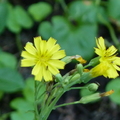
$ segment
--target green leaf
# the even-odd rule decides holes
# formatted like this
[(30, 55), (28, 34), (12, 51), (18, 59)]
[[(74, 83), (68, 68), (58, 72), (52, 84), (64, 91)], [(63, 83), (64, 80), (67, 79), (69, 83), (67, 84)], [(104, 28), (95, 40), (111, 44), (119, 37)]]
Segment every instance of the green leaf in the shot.
[(15, 92), (20, 90), (24, 88), (24, 81), (21, 75), (16, 71), (12, 69), (8, 68), (0, 68), (0, 91), (9, 92)]
[(34, 4), (33, 3), (30, 7), (29, 5), (28, 11), (34, 19), (36, 21), (40, 21), (47, 17), (52, 11), (52, 8), (48, 3), (44, 2), (39, 2)]
[(120, 105), (120, 78), (115, 78), (117, 79), (114, 79), (108, 82), (107, 86), (106, 87), (106, 91), (113, 90), (115, 90), (113, 91), (115, 92), (108, 97), (112, 100), (111, 101), (115, 102), (115, 103)]
[(32, 112), (28, 112), (18, 111), (16, 112), (11, 112), (10, 116), (11, 118), (11, 120), (22, 120), (20, 119), (25, 120), (33, 120), (34, 118), (34, 114)]
[(23, 90), (23, 94), (27, 101), (33, 102), (34, 100), (34, 90), (35, 92), (34, 87), (34, 80), (31, 76), (31, 78), (28, 78), (26, 81), (25, 88)]
[(74, 1), (73, 3), (72, 1), (68, 8), (69, 16), (69, 17), (71, 20), (75, 20), (79, 22), (86, 22), (89, 23), (87, 22), (94, 23), (95, 23), (97, 19), (97, 6), (92, 2), (94, 1), (86, 1), (88, 2), (84, 1)]
[(7, 5), (6, 3), (0, 2), (0, 33), (2, 33), (4, 31), (6, 24), (8, 14), (8, 10)]
[(5, 67), (6, 67), (10, 68), (15, 69), (17, 64), (17, 60), (14, 55), (11, 54), (6, 52), (0, 51), (0, 68)]
[(63, 50), (64, 48), (68, 56), (69, 55), (75, 55), (77, 54), (82, 56), (83, 58), (88, 60), (93, 57), (94, 53), (95, 41), (95, 37), (97, 33), (97, 25), (95, 24), (89, 24), (85, 23), (83, 24), (79, 24), (76, 26), (69, 22), (66, 18), (60, 16), (56, 16), (52, 18), (52, 23), (44, 22), (41, 23), (38, 30), (39, 34), (45, 38), (46, 39), (47, 39), (52, 36), (53, 38), (57, 39), (59, 44), (60, 44)]
[(34, 109), (34, 104), (33, 103), (26, 100), (22, 98), (17, 98), (13, 100), (12, 101), (10, 104), (11, 107), (19, 111), (27, 112), (35, 110)]
[(33, 22), (27, 12), (20, 6), (16, 6), (14, 10), (15, 14), (16, 20), (23, 28), (27, 28), (27, 29), (32, 27), (33, 23)]
[(120, 19), (120, 11), (119, 13), (120, 5), (120, 0), (108, 0), (107, 7), (107, 9), (109, 17), (116, 19)]
[(9, 10), (7, 21), (7, 24), (6, 25), (9, 30), (14, 33), (19, 33), (20, 32), (22, 28), (20, 24), (18, 22), (16, 18), (15, 12), (13, 7), (9, 4), (8, 6)]

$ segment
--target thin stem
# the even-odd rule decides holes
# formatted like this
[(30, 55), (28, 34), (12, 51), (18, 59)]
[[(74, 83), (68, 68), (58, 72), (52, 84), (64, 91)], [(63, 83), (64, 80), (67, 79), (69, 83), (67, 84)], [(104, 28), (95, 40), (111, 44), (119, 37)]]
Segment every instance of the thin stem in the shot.
[(67, 12), (68, 8), (67, 10), (67, 6), (64, 0), (59, 0), (60, 3), (64, 11)]
[(72, 87), (68, 89), (68, 91), (71, 90), (75, 89), (79, 89), (88, 88), (86, 87)]
[(35, 113), (35, 120), (39, 120), (38, 115), (39, 117), (39, 114), (37, 106), (37, 81), (34, 81), (35, 93), (35, 101), (34, 105)]
[(66, 103), (59, 105), (55, 106), (54, 109), (58, 108), (59, 107), (67, 106), (68, 105), (79, 104), (80, 102), (81, 101), (76, 101), (74, 102)]
[(16, 44), (18, 48), (19, 52), (21, 52), (23, 48), (22, 45), (20, 38), (20, 34), (18, 34), (20, 33), (16, 34)]
[[(59, 99), (63, 94), (64, 93), (64, 89), (62, 88), (60, 88), (58, 92), (58, 95), (57, 93), (55, 98), (53, 95), (54, 98), (52, 102), (51, 100), (51, 104), (50, 102), (49, 106), (47, 105), (46, 104), (44, 109), (42, 109), (44, 112), (40, 114), (39, 118), (43, 120), (48, 120), (46, 119), (50, 116), (49, 115), (53, 109), (55, 105)], [(49, 98), (48, 97), (48, 99), (49, 99)], [(51, 99), (51, 98), (50, 97), (50, 99)]]
[(101, 20), (104, 25), (106, 25), (110, 33), (112, 39), (115, 45), (118, 49), (120, 52), (120, 46), (118, 45), (120, 45), (118, 40), (115, 34), (115, 32), (113, 28), (110, 23), (106, 20), (105, 20), (101, 14), (98, 15), (100, 16), (98, 16), (100, 20)]

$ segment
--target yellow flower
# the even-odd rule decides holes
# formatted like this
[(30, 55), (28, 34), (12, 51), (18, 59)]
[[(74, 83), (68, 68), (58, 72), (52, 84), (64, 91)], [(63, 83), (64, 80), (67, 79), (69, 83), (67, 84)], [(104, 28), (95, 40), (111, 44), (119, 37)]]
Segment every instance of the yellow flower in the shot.
[(97, 47), (99, 48), (95, 48), (95, 53), (99, 55), (100, 57), (99, 62), (101, 63), (99, 64), (92, 69), (91, 72), (93, 76), (98, 76), (103, 75), (104, 77), (115, 78), (120, 75), (118, 74), (117, 70), (120, 71), (120, 67), (119, 69), (120, 63), (120, 58), (116, 56), (117, 49), (112, 45), (113, 46), (110, 46), (107, 50), (104, 42), (104, 40), (101, 36), (100, 39), (99, 37), (97, 41), (96, 39)]
[(24, 47), (26, 51), (22, 51), (21, 57), (22, 55), (23, 59), (21, 61), (21, 66), (24, 67), (34, 66), (32, 70), (32, 74), (35, 76), (35, 80), (41, 81), (43, 79), (46, 81), (52, 81), (52, 75), (55, 75), (59, 73), (59, 70), (57, 69), (64, 69), (65, 64), (66, 63), (60, 60), (58, 60), (66, 56), (64, 50), (60, 50), (60, 48), (59, 44), (56, 44), (56, 40), (52, 38), (49, 38), (48, 41), (42, 40), (41, 37), (35, 37), (34, 40), (34, 47), (32, 43), (28, 42), (25, 47)]

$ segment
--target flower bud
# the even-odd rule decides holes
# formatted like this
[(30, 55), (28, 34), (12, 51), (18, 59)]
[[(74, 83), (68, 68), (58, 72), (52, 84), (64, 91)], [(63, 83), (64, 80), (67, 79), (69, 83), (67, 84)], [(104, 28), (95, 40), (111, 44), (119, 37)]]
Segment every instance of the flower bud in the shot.
[(72, 60), (71, 56), (67, 56), (63, 58), (62, 61), (63, 61), (67, 64), (71, 62)]
[(88, 104), (86, 103), (92, 102), (101, 98), (100, 93), (94, 93), (94, 94), (82, 97), (79, 102), (83, 104)]
[(88, 65), (89, 66), (97, 66), (95, 65), (99, 64), (99, 59), (101, 58), (98, 57), (96, 57), (90, 61)]
[(82, 64), (78, 64), (76, 68), (76, 69), (81, 76), (83, 72), (83, 65)]
[(94, 92), (98, 89), (99, 85), (95, 83), (92, 83), (87, 86), (89, 91), (90, 91)]

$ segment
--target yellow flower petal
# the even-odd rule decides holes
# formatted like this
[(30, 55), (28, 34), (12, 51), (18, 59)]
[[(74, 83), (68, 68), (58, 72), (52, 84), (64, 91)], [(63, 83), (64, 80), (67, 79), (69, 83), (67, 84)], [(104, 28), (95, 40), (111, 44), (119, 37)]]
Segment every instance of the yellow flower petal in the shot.
[(106, 51), (105, 55), (107, 56), (111, 56), (115, 54), (117, 51), (117, 50), (114, 46), (110, 46), (112, 47), (109, 47)]
[(36, 55), (37, 51), (33, 45), (32, 43), (28, 42), (25, 47), (24, 47), (27, 52), (31, 54)]
[(99, 37), (98, 40), (96, 40), (97, 45), (99, 49), (104, 50), (106, 50), (105, 43), (104, 44), (104, 39), (101, 37)]
[(53, 48), (52, 46), (52, 48), (48, 50), (48, 54), (51, 54), (52, 55), (57, 52), (60, 48), (60, 47), (57, 43), (56, 46), (55, 44)]
[(58, 60), (50, 60), (48, 63), (49, 65), (54, 66), (59, 69), (63, 69), (65, 65), (65, 62)]
[(42, 77), (43, 77), (41, 73), (37, 73), (39, 74), (35, 75), (35, 80), (42, 81)]
[(21, 56), (28, 59), (36, 59), (35, 56), (36, 55), (31, 54), (26, 51), (22, 51)]
[(52, 76), (51, 72), (47, 70), (44, 68), (43, 71), (43, 76), (46, 82), (47, 81), (52, 81)]
[(66, 56), (65, 53), (65, 51), (64, 50), (60, 50), (56, 52), (56, 54), (55, 52), (51, 58), (52, 59), (60, 59)]
[(54, 38), (50, 37), (47, 42), (47, 49), (50, 50), (53, 46), (54, 48), (54, 46), (56, 42), (56, 40)]
[(41, 55), (44, 55), (47, 49), (46, 42), (45, 40), (41, 40), (40, 45), (40, 49)]
[(40, 42), (42, 41), (41, 37), (35, 37), (34, 40), (34, 44), (36, 48), (38, 51), (39, 53), (40, 51)]
[[(106, 77), (112, 78), (116, 78), (118, 75), (117, 70), (120, 71), (120, 67), (119, 69), (120, 63), (120, 58), (115, 56), (117, 55), (116, 54), (117, 50), (113, 45), (106, 50), (105, 43), (104, 44), (104, 40), (101, 36), (99, 39), (98, 37), (97, 44), (98, 48), (95, 48), (95, 52), (100, 56), (99, 62), (100, 60), (100, 64), (99, 64), (92, 69), (91, 72), (94, 76), (95, 73), (97, 76), (102, 75)], [(102, 73), (101, 70), (101, 69), (103, 69)]]
[(22, 59), (21, 62), (21, 67), (27, 67), (34, 66), (36, 63), (36, 61), (32, 59)]
[(49, 71), (54, 75), (58, 74), (59, 72), (57, 68), (55, 66), (49, 65), (48, 68)]
[(42, 62), (37, 62), (35, 66), (33, 67), (32, 72), (33, 75), (37, 75), (40, 71), (41, 73), (42, 75), (42, 68), (43, 70), (42, 66), (43, 67), (41, 63)]
[(53, 80), (52, 75), (58, 74), (59, 72), (58, 68), (59, 69), (63, 69), (65, 65), (65, 63), (64, 62), (59, 60), (60, 59), (64, 57), (65, 56), (65, 52), (64, 50), (60, 50), (60, 48), (59, 44), (56, 44), (56, 40), (52, 38), (48, 38), (50, 39), (46, 42), (46, 41), (41, 39), (41, 37), (36, 37), (34, 38), (34, 42), (35, 48), (32, 43), (27, 43), (25, 47), (25, 50), (27, 51), (23, 51), (21, 55), (24, 59), (21, 62), (21, 66), (25, 67), (26, 66), (31, 66), (35, 65), (34, 66), (32, 70), (32, 74), (35, 76), (35, 80), (42, 81), (40, 80), (51, 81)]

